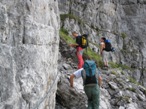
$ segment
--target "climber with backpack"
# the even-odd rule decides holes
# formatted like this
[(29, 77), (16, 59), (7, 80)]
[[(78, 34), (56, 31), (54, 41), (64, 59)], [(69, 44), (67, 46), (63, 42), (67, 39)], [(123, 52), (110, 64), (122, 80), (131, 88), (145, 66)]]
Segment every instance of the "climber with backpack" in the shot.
[(101, 72), (99, 70), (96, 66), (96, 65), (95, 61), (91, 60), (86, 60), (84, 63), (83, 68), (79, 69), (73, 73), (70, 77), (70, 86), (73, 87), (73, 79), (76, 78), (82, 77), (83, 81), (84, 90), (88, 98), (88, 109), (99, 109), (100, 92), (100, 88), (99, 87), (101, 86), (102, 82)]
[(108, 57), (107, 57), (109, 53), (110, 52), (114, 52), (115, 48), (114, 50), (114, 46), (113, 48), (112, 45), (110, 41), (111, 40), (109, 40), (104, 37), (103, 36), (100, 40), (101, 44), (100, 42), (100, 54), (102, 57), (104, 64), (104, 68), (108, 68)]
[(72, 35), (76, 38), (76, 43), (74, 44), (70, 44), (71, 47), (75, 47), (76, 49), (76, 53), (78, 60), (78, 69), (82, 68), (82, 67), (84, 63), (83, 56), (82, 58), (83, 53), (83, 49), (86, 48), (87, 48), (88, 44), (88, 40), (87, 39), (88, 35), (86, 34), (79, 36), (77, 32), (76, 34), (75, 30), (73, 33), (72, 31)]

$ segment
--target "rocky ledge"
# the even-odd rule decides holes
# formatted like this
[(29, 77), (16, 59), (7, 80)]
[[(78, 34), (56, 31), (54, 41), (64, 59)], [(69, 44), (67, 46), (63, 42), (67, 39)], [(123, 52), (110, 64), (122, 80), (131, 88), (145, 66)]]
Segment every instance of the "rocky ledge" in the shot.
[[(102, 72), (103, 84), (101, 88), (100, 89), (101, 93), (100, 94), (100, 109), (146, 109), (146, 103), (145, 105), (146, 99), (146, 89), (137, 82), (133, 80), (130, 76), (131, 70), (119, 68), (110, 68), (107, 72), (106, 70), (102, 70), (99, 68)], [(77, 68), (75, 58), (74, 52), (68, 47), (67, 46), (65, 42), (61, 41), (60, 44), (60, 52), (61, 52), (59, 61), (59, 65), (58, 70), (60, 74), (60, 80), (58, 83), (58, 87), (56, 99), (57, 100), (56, 109), (85, 109), (86, 106), (87, 108), (87, 98), (83, 90), (82, 82), (82, 78), (78, 79), (75, 79), (75, 86), (74, 88), (70, 88), (68, 79), (70, 74), (72, 74)]]

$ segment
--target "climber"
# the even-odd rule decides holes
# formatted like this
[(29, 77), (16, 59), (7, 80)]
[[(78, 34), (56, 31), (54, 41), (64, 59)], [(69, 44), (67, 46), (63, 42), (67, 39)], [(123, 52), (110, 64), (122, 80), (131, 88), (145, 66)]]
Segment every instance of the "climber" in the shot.
[(71, 47), (75, 47), (76, 49), (76, 53), (78, 60), (78, 69), (82, 68), (82, 67), (84, 63), (83, 56), (82, 58), (83, 53), (83, 49), (80, 45), (79, 47), (80, 43), (79, 44), (80, 40), (80, 37), (82, 37), (78, 35), (78, 32), (77, 34), (74, 30), (74, 32), (72, 32), (72, 34), (76, 39), (76, 43), (74, 44), (70, 44)]
[(83, 68), (79, 69), (73, 73), (70, 77), (70, 86), (73, 87), (73, 79), (76, 78), (82, 77), (83, 80), (84, 90), (88, 98), (88, 109), (99, 109), (100, 91), (99, 87), (100, 87), (102, 82), (102, 78), (100, 74), (101, 74), (99, 70), (99, 69), (96, 68), (96, 65), (94, 61), (90, 60), (86, 60), (83, 66)]
[[(107, 52), (109, 51), (105, 49), (107, 49), (106, 46), (106, 38), (104, 37), (103, 36), (100, 40), (100, 54), (102, 57), (104, 64), (104, 68), (108, 68), (108, 58), (107, 60), (108, 56), (107, 58), (109, 52)], [(109, 44), (108, 48), (110, 46)]]

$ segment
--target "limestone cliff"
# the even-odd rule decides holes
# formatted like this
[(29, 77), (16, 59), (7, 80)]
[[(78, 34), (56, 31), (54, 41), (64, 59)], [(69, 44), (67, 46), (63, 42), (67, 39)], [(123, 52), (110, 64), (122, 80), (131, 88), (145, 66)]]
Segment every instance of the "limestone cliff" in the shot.
[[(61, 27), (64, 28), (70, 32), (71, 31), (76, 31), (82, 34), (83, 33), (89, 33), (90, 37), (89, 39), (94, 43), (99, 44), (99, 40), (101, 36), (104, 36), (108, 38), (112, 41), (113, 45), (116, 49), (116, 52), (109, 55), (109, 59), (114, 62), (129, 66), (132, 68), (136, 69), (133, 74), (131, 71), (131, 74), (136, 80), (140, 82), (145, 86), (146, 86), (146, 75), (145, 71), (146, 67), (146, 43), (145, 39), (146, 29), (146, 23), (145, 19), (146, 15), (146, 1), (144, 0), (59, 0), (59, 6), (61, 17)], [(97, 48), (93, 45), (90, 44), (90, 47), (93, 48), (98, 52), (98, 48)]]
[[(71, 36), (71, 31), (76, 31), (80, 34), (89, 33), (89, 38), (90, 42), (89, 46), (97, 53), (99, 53), (99, 39), (104, 36), (110, 39), (113, 45), (116, 49), (116, 52), (109, 53), (108, 57), (111, 63), (115, 63), (120, 66), (113, 67), (111, 65), (108, 71), (101, 70), (103, 79), (103, 85), (101, 89), (100, 87), (101, 92), (100, 101), (100, 109), (145, 109), (146, 107), (145, 103), (146, 99), (146, 64), (146, 43), (145, 39), (146, 29), (145, 30), (146, 24), (145, 20), (146, 14), (146, 0), (59, 0), (59, 8), (61, 20), (61, 29), (62, 27), (61, 33), (64, 32), (67, 36)], [(60, 59), (63, 64), (59, 66), (59, 71), (62, 75), (58, 85), (57, 98), (58, 105), (57, 103), (56, 109), (77, 109), (79, 108), (83, 109), (88, 106), (86, 104), (87, 98), (84, 97), (84, 92), (79, 92), (81, 91), (81, 81), (74, 80), (75, 82), (75, 91), (70, 89), (68, 80), (67, 79), (68, 75), (72, 74), (73, 71), (69, 70), (75, 68), (73, 63), (76, 63), (73, 55), (73, 51), (69, 48), (63, 48), (68, 45), (64, 45), (61, 40), (60, 44), (63, 45), (60, 47), (62, 56), (63, 58)], [(68, 103), (69, 100), (72, 103)], [(62, 34), (59, 35), (63, 36)], [(82, 93), (82, 95), (79, 94)]]
[[(140, 85), (130, 83), (129, 76), (135, 77), (137, 83), (141, 83), (144, 86), (146, 86), (146, 43), (145, 39), (146, 29), (146, 24), (145, 20), (146, 14), (146, 0), (57, 0), (1, 0), (0, 3), (0, 109), (55, 109), (55, 99), (57, 87), (58, 74), (57, 71), (57, 65), (59, 45), (59, 31), (60, 23), (59, 12), (60, 10), (61, 22), (61, 27), (66, 29), (69, 33), (73, 30), (77, 31), (80, 33), (89, 33), (89, 40), (91, 41), (90, 48), (93, 48), (98, 54), (98, 48), (92, 43), (99, 44), (99, 40), (101, 36), (107, 37), (112, 41), (113, 45), (116, 49), (116, 52), (109, 55), (110, 60), (114, 62), (129, 66), (132, 70), (113, 69), (107, 73), (111, 73), (111, 79), (109, 83), (105, 80), (102, 92), (106, 91), (105, 96), (103, 93), (101, 104), (102, 109), (112, 109), (113, 107), (119, 109), (137, 109), (138, 106), (141, 109), (145, 109), (145, 100), (146, 102), (145, 89)], [(70, 96), (73, 94), (79, 95), (82, 93), (75, 93), (71, 90), (69, 90)], [(105, 73), (103, 79), (109, 78), (105, 71)], [(70, 88), (68, 80), (66, 80), (67, 88)], [(61, 68), (64, 72), (65, 67), (61, 65)], [(72, 65), (72, 61), (67, 61), (68, 63)], [(79, 103), (77, 109), (82, 105), (82, 101), (80, 106)], [(66, 104), (69, 105), (68, 98)], [(83, 103), (83, 109), (85, 106), (84, 102)], [(62, 94), (66, 97), (67, 94)], [(58, 7), (58, 1), (59, 3), (59, 10)], [(77, 103), (79, 102), (72, 99)], [(124, 95), (124, 101), (122, 100)]]
[[(137, 82), (131, 77), (131, 71), (127, 69), (121, 67), (113, 68), (109, 68), (109, 70), (102, 70), (99, 66), (98, 69), (102, 72), (101, 75), (103, 79), (103, 83), (101, 88), (100, 86), (100, 108), (98, 109), (146, 109), (146, 103), (145, 105), (146, 97), (146, 88), (141, 85)], [(56, 97), (57, 104), (55, 109), (86, 109), (87, 105), (87, 98), (85, 93), (83, 89), (83, 83), (82, 78), (75, 78), (74, 81), (74, 88), (71, 88), (68, 80), (70, 75), (77, 69), (77, 65), (75, 53), (74, 49), (71, 49), (62, 38), (62, 34), (61, 33), (60, 47), (59, 45), (60, 50), (59, 61), (58, 71), (61, 75), (60, 79), (59, 79)]]
[(0, 109), (53, 109), (55, 106), (55, 96), (57, 85), (57, 78), (58, 80), (57, 71), (58, 50), (59, 38), (59, 25), (60, 25), (59, 21), (58, 2), (55, 0), (1, 0), (0, 3)]

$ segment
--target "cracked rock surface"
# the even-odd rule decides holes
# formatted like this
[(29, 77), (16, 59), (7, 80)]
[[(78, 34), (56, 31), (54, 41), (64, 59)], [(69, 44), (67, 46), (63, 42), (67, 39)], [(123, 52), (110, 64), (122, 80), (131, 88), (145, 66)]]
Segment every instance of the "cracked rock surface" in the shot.
[(51, 0), (1, 0), (0, 3), (0, 109), (49, 109), (53, 109), (55, 106), (55, 99), (57, 87), (57, 82), (58, 78), (57, 73), (58, 48), (59, 44), (59, 29), (60, 25), (59, 21), (58, 2)]

